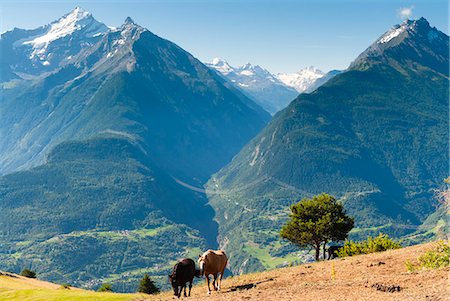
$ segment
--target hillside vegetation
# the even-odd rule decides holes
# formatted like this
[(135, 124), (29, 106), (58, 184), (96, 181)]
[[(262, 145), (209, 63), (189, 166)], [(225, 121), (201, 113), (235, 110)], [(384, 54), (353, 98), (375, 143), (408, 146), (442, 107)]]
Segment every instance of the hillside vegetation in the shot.
[[(219, 242), (230, 255), (231, 268), (234, 273), (250, 272), (267, 268), (256, 252), (247, 252), (245, 246), (250, 241), (268, 252), (274, 257), (287, 256), (291, 250), (270, 231), (281, 228), (288, 216), (290, 205), (303, 198), (326, 192), (343, 202), (348, 215), (355, 219), (355, 226), (349, 238), (357, 240), (382, 232), (396, 238), (412, 234), (435, 211), (437, 202), (434, 192), (448, 176), (448, 123), (449, 77), (448, 36), (434, 28), (424, 19), (405, 22), (411, 29), (386, 44), (375, 41), (355, 62), (351, 67), (311, 93), (301, 94), (285, 109), (276, 114), (268, 125), (233, 158), (232, 162), (213, 175), (207, 185), (209, 202), (215, 211), (219, 229)], [(434, 231), (433, 221), (429, 219), (429, 225), (423, 228), (416, 238), (429, 241), (439, 231)], [(434, 33), (437, 39), (428, 39)]]
[(25, 267), (32, 267), (42, 279), (95, 289), (104, 281), (110, 282), (117, 291), (134, 291), (144, 273), (151, 273), (160, 284), (167, 284), (164, 277), (170, 270), (172, 263), (177, 257), (198, 255), (207, 245), (205, 232), (214, 232), (215, 225), (206, 223), (203, 217), (212, 216), (212, 211), (207, 209), (192, 192), (176, 184), (174, 180), (158, 168), (137, 148), (126, 140), (113, 138), (61, 143), (49, 156), (46, 165), (0, 178), (0, 239), (1, 243), (0, 258), (2, 269), (17, 273)]
[[(206, 287), (203, 279), (194, 281), (199, 285), (194, 286), (190, 300), (206, 300), (210, 301), (223, 300), (296, 300), (352, 300), (446, 300), (450, 292), (448, 287), (447, 280), (450, 268), (432, 269), (423, 269), (408, 273), (405, 263), (409, 261), (415, 262), (422, 255), (435, 248), (436, 243), (429, 243), (400, 249), (308, 264), (234, 277), (226, 278), (222, 284), (222, 293), (213, 292), (211, 296), (206, 295)], [(91, 300), (173, 300), (172, 292), (165, 292), (155, 296), (132, 294), (99, 293), (76, 289), (64, 290), (58, 285), (21, 277), (14, 278), (6, 276), (0, 276), (0, 300), (16, 301)]]
[[(190, 191), (176, 182), (188, 183), (199, 190), (212, 173), (224, 166), (269, 120), (270, 115), (250, 99), (237, 90), (228, 87), (224, 80), (183, 49), (136, 24), (129, 18), (116, 30), (107, 30), (97, 39), (85, 39), (80, 33), (92, 31), (82, 26), (95, 23), (91, 15), (77, 8), (54, 23), (67, 27), (66, 19), (74, 20), (74, 27), (81, 30), (48, 43), (51, 50), (50, 68), (33, 69), (28, 47), (15, 47), (24, 40), (45, 33), (48, 27), (26, 30), (16, 28), (1, 35), (0, 48), (8, 54), (1, 57), (0, 83), (1, 104), (0, 119), (0, 269), (18, 273), (22, 268), (33, 268), (42, 279), (94, 288), (108, 280), (117, 291), (133, 291), (144, 274), (150, 272), (161, 285), (169, 283), (161, 277), (169, 271), (174, 260), (216, 246), (217, 226), (213, 219), (214, 213), (203, 194)], [(22, 79), (8, 75), (8, 70), (20, 71)], [(58, 57), (66, 57), (60, 62), (51, 60)]]

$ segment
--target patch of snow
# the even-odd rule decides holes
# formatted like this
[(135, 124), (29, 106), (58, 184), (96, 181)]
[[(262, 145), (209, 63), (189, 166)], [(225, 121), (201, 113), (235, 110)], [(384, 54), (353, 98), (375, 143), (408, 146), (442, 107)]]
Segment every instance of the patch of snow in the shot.
[(407, 31), (415, 32), (417, 30), (418, 22), (420, 22), (420, 20), (416, 20), (414, 21), (410, 20), (406, 20), (400, 24), (393, 27), (380, 38), (378, 39), (377, 43), (381, 44), (386, 43), (390, 41), (404, 32)]
[(78, 7), (73, 10), (73, 11), (54, 22), (49, 25), (47, 31), (42, 35), (32, 37), (22, 42), (22, 45), (32, 45), (33, 50), (30, 56), (31, 59), (37, 57), (41, 59), (45, 59), (48, 45), (54, 41), (72, 34), (84, 28), (88, 37), (92, 37), (100, 35), (107, 31), (107, 27), (95, 20), (90, 13)]
[(214, 58), (210, 64), (206, 64), (211, 68), (213, 68), (221, 73), (221, 74), (226, 75), (234, 71), (234, 69), (230, 66), (226, 60), (217, 57), (215, 58)]
[(255, 74), (255, 73), (249, 70), (244, 70), (239, 73), (242, 75), (247, 76), (251, 76)]
[(117, 40), (113, 42), (113, 46), (120, 45), (124, 45), (126, 43), (125, 39), (122, 38), (122, 39)]
[(50, 65), (50, 62), (48, 61), (44, 61), (43, 60), (42, 65), (46, 66)]
[(318, 69), (312, 66), (302, 69), (295, 73), (279, 73), (277, 76), (278, 79), (285, 84), (295, 89), (299, 92), (303, 92), (309, 88), (314, 82), (325, 75), (325, 73)]
[(237, 87), (244, 91), (259, 104), (265, 109), (272, 114), (286, 106), (297, 94), (295, 90), (281, 81), (272, 73), (258, 65), (253, 65), (248, 63), (239, 67), (230, 66), (226, 61), (220, 58), (216, 58), (210, 63), (205, 63), (209, 68), (216, 71), (223, 76)]
[(401, 26), (397, 28), (394, 28), (389, 31), (379, 39), (378, 43), (386, 43), (390, 41), (394, 38), (401, 34), (405, 29), (403, 26)]

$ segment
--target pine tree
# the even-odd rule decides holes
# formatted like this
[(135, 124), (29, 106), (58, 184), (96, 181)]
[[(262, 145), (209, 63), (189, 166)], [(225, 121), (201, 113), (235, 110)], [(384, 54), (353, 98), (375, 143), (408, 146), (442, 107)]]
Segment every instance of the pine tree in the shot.
[(145, 274), (141, 281), (140, 282), (138, 290), (138, 292), (142, 293), (151, 294), (156, 294), (160, 292), (159, 288), (158, 288), (150, 278), (148, 274)]
[(328, 242), (335, 241), (340, 241), (346, 239), (349, 231), (354, 227), (354, 219), (347, 216), (342, 204), (337, 202), (335, 198), (327, 194), (316, 195), (311, 199), (306, 198), (291, 206), (290, 220), (283, 226), (280, 232), (281, 237), (289, 240), (300, 247), (311, 246), (315, 249), (315, 259), (319, 260), (320, 248), (322, 244), (325, 258), (325, 247)]

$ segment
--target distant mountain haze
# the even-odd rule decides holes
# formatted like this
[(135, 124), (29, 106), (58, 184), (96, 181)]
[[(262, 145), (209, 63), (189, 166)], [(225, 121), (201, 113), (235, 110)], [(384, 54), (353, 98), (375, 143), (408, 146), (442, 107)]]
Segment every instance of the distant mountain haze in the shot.
[(331, 78), (335, 73), (330, 73), (326, 78), (323, 72), (313, 67), (309, 67), (292, 74), (281, 74), (275, 75), (258, 65), (253, 65), (249, 63), (239, 67), (233, 67), (225, 60), (220, 58), (216, 58), (210, 63), (206, 63), (207, 66), (216, 71), (235, 87), (243, 92), (253, 99), (267, 111), (273, 115), (287, 106), (299, 93), (306, 92), (313, 92), (313, 87), (318, 88), (318, 80), (324, 78), (322, 84)]
[[(70, 139), (83, 139), (100, 135), (113, 135), (131, 139), (153, 155), (158, 157), (158, 161), (185, 179), (197, 178), (206, 180), (210, 174), (224, 165), (271, 117), (243, 94), (226, 88), (218, 76), (189, 54), (171, 42), (160, 38), (136, 24), (129, 18), (120, 28), (95, 34), (96, 42), (91, 41), (92, 32), (97, 32), (98, 27), (105, 29), (89, 14), (78, 8), (50, 25), (39, 28), (40, 35), (36, 35), (35, 30), (23, 31), (15, 29), (2, 35), (1, 47), (16, 51), (12, 62), (5, 62), (16, 75), (30, 80), (23, 81), (15, 80), (4, 85), (5, 103), (0, 125), (6, 131), (0, 145), (0, 172), (5, 173), (41, 164), (52, 147), (61, 142)], [(54, 60), (58, 51), (64, 51), (65, 59)], [(53, 33), (55, 27), (64, 28), (66, 32)], [(72, 27), (57, 25), (68, 21)], [(18, 109), (16, 103), (27, 104)], [(16, 32), (22, 32), (19, 36), (14, 37)], [(35, 41), (45, 41), (42, 45)], [(2, 56), (5, 61), (10, 56)], [(88, 29), (94, 23), (94, 29)], [(22, 45), (18, 49), (13, 45)], [(31, 45), (26, 41), (34, 41)], [(29, 65), (36, 67), (29, 69)]]

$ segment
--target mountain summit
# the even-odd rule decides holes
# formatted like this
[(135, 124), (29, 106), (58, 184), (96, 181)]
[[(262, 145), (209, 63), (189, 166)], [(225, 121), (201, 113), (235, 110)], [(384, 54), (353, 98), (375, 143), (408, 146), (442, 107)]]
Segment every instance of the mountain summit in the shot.
[(134, 20), (130, 17), (127, 17), (125, 20), (124, 24), (135, 24)]
[(428, 21), (423, 17), (416, 20), (406, 20), (402, 23), (393, 27), (379, 38), (351, 64), (350, 68), (366, 68), (367, 65), (381, 63), (396, 63), (408, 66), (408, 68), (416, 68), (417, 62), (424, 66), (445, 74), (448, 73), (448, 54), (446, 45), (449, 41), (448, 36), (434, 27), (431, 27)]
[(309, 90), (309, 89), (316, 81), (325, 76), (325, 73), (318, 69), (313, 66), (311, 66), (294, 73), (290, 74), (286, 73), (281, 73), (277, 75), (278, 79), (287, 85), (296, 89), (300, 93), (304, 92)]
[(0, 80), (6, 81), (12, 78), (35, 76), (45, 72), (52, 71), (67, 63), (72, 57), (83, 49), (90, 47), (100, 40), (102, 35), (109, 30), (107, 26), (102, 23), (95, 20), (91, 13), (90, 13), (78, 7), (72, 11), (55, 21), (47, 25), (31, 30), (25, 30), (16, 28), (1, 35), (0, 44), (2, 51), (2, 57), (0, 62), (2, 67), (2, 74)]

